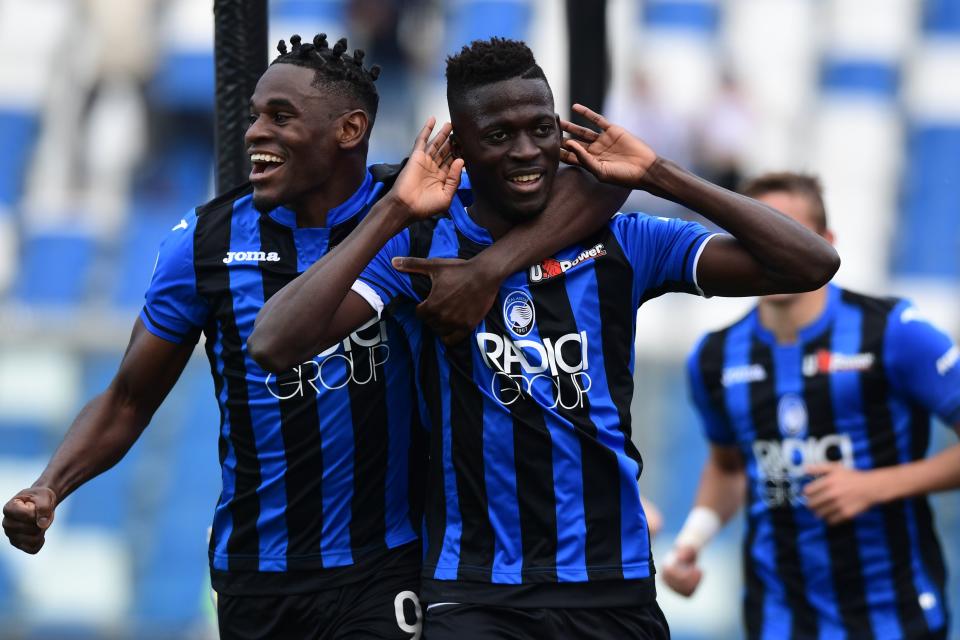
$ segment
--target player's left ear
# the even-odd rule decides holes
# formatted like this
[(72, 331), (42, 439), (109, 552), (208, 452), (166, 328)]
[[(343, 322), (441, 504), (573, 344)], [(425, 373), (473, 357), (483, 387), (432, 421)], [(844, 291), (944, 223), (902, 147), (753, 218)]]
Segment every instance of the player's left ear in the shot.
[(352, 149), (364, 141), (369, 127), (369, 119), (365, 111), (360, 109), (356, 109), (345, 114), (338, 119), (337, 129), (339, 146), (343, 149)]

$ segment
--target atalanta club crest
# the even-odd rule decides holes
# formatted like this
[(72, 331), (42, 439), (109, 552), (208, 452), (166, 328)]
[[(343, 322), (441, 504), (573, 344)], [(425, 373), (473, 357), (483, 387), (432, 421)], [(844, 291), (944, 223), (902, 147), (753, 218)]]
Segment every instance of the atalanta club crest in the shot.
[(505, 298), (503, 306), (503, 315), (506, 327), (517, 337), (526, 337), (531, 331), (535, 322), (535, 310), (531, 299), (528, 294), (522, 291), (513, 291)]
[(778, 420), (780, 430), (784, 437), (793, 438), (801, 438), (806, 435), (808, 424), (808, 414), (806, 405), (803, 399), (797, 394), (789, 393), (782, 396), (778, 404)]

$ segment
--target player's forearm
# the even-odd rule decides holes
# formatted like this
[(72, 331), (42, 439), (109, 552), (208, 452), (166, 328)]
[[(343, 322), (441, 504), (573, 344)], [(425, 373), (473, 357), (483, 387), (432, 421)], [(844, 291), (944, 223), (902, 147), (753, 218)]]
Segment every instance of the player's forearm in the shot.
[(705, 464), (694, 503), (696, 507), (705, 507), (714, 511), (722, 523), (728, 522), (739, 510), (744, 505), (746, 483), (744, 470), (740, 468), (724, 468), (710, 457)]
[(960, 488), (960, 444), (956, 444), (934, 456), (906, 464), (880, 468), (870, 471), (871, 479), (878, 492), (879, 502), (886, 502)]
[(55, 493), (59, 502), (88, 481), (114, 466), (126, 453), (135, 442), (149, 422), (150, 417), (122, 398), (122, 393), (113, 386), (88, 403), (76, 418), (45, 469), (33, 485), (48, 487)]
[(836, 252), (828, 242), (802, 225), (761, 202), (725, 189), (700, 178), (666, 159), (658, 158), (645, 174), (640, 186), (648, 192), (680, 204), (703, 215), (733, 235), (741, 244), (768, 272), (784, 291), (805, 291), (819, 288), (829, 281), (839, 267), (840, 261)]
[(382, 247), (406, 226), (408, 219), (405, 209), (387, 194), (370, 212), (351, 234), (333, 251), (329, 253), (269, 299), (257, 315), (254, 330), (247, 342), (248, 351), (253, 359), (267, 370), (277, 372), (293, 366), (345, 336), (331, 334), (333, 317), (359, 275)]
[(589, 236), (604, 227), (622, 205), (629, 194), (629, 190), (601, 183), (586, 171), (573, 167), (565, 167), (558, 173), (548, 204), (543, 213), (530, 222), (515, 227), (508, 233), (478, 255), (474, 260), (500, 282), (511, 274), (524, 269)]

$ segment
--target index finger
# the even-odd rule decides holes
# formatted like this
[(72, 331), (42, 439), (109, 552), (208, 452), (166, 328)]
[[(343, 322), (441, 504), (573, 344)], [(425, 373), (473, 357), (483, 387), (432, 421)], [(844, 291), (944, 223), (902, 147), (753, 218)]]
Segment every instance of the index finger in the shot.
[(577, 103), (572, 106), (573, 111), (583, 116), (592, 122), (593, 122), (602, 130), (606, 130), (612, 125), (605, 117), (598, 113), (583, 105)]
[(599, 137), (598, 133), (590, 129), (566, 120), (560, 119), (560, 125), (562, 130), (574, 136), (590, 142), (594, 141)]
[(23, 496), (17, 496), (6, 503), (3, 508), (3, 515), (13, 518), (25, 516), (31, 518), (35, 517), (36, 505), (31, 501), (26, 500)]
[(422, 149), (426, 149), (427, 141), (436, 123), (436, 119), (434, 116), (430, 116), (416, 138), (414, 144), (414, 150)]

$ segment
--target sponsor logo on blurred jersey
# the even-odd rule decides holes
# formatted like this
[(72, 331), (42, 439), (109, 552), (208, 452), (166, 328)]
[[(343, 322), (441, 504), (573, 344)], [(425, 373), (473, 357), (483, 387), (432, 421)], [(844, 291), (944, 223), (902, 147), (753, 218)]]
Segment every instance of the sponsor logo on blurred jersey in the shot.
[(936, 361), (936, 367), (938, 372), (941, 376), (945, 376), (952, 368), (954, 368), (960, 359), (960, 348), (954, 345)]
[(767, 379), (767, 375), (765, 370), (760, 364), (749, 364), (729, 367), (723, 369), (721, 380), (722, 386), (727, 387), (733, 385), (763, 381)]
[(536, 283), (561, 275), (570, 269), (588, 260), (594, 259), (607, 255), (603, 243), (598, 243), (592, 247), (583, 251), (572, 260), (559, 260), (552, 258), (545, 259), (541, 264), (532, 266), (529, 273), (529, 279), (531, 283)]
[(875, 355), (871, 352), (852, 354), (836, 353), (823, 349), (813, 354), (805, 356), (802, 363), (803, 376), (810, 377), (820, 374), (827, 374), (848, 371), (865, 371), (871, 368), (875, 361)]
[(503, 315), (506, 325), (512, 333), (518, 337), (524, 337), (531, 332), (535, 322), (535, 310), (532, 300), (525, 291), (514, 291), (506, 296), (503, 306)]
[(188, 225), (185, 219), (181, 219), (180, 223), (179, 223), (174, 227), (170, 231), (175, 231), (188, 228)]
[(279, 376), (268, 374), (264, 382), (270, 394), (280, 400), (319, 394), (323, 390), (337, 390), (350, 383), (363, 385), (378, 381), (383, 374), (383, 368), (390, 356), (386, 322), (375, 318), (351, 334), (341, 342), (333, 345), (312, 359)]
[(230, 264), (234, 262), (279, 262), (280, 258), (277, 252), (249, 251), (241, 251), (237, 252), (229, 251), (223, 261), (224, 264)]
[[(849, 468), (854, 467), (852, 438), (847, 434), (830, 434), (822, 437), (786, 437), (779, 440), (758, 440), (753, 442), (753, 452), (758, 464), (757, 493), (768, 507), (799, 506), (807, 504), (803, 493), (804, 487), (812, 478), (807, 474), (806, 467), (813, 464), (839, 463)], [(786, 430), (781, 422), (781, 431)]]

